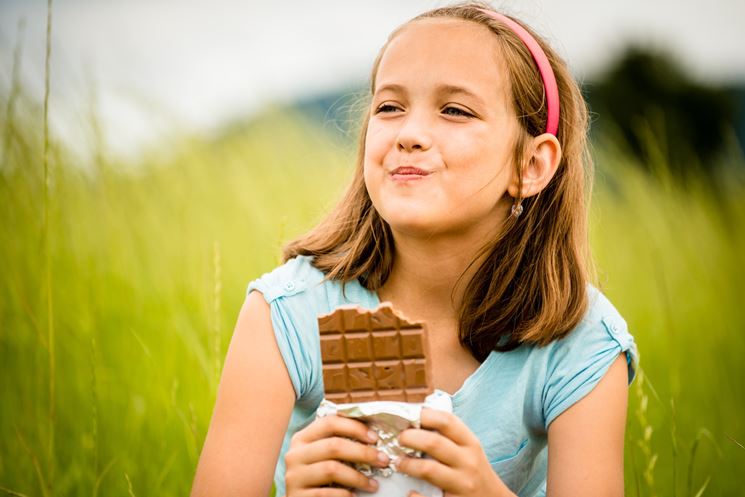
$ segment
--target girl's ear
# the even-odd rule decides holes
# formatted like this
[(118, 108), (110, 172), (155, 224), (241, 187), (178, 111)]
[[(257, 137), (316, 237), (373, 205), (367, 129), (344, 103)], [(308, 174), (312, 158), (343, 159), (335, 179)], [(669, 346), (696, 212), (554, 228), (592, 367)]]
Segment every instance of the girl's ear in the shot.
[(514, 198), (524, 198), (534, 196), (543, 190), (555, 174), (562, 157), (561, 145), (555, 135), (544, 133), (532, 139), (526, 158), (526, 162), (522, 169), (522, 189), (516, 177), (508, 187), (508, 193)]

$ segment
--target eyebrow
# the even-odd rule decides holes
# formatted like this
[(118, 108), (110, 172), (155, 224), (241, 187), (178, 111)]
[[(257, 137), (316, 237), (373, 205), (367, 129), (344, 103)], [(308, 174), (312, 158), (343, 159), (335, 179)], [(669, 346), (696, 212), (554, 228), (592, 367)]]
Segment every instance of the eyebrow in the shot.
[[(483, 99), (471, 91), (463, 87), (447, 84), (441, 84), (436, 87), (435, 91), (439, 94), (446, 95), (461, 94), (471, 98), (476, 101), (480, 105), (485, 106)], [(407, 94), (407, 90), (404, 86), (397, 84), (385, 84), (377, 89), (376, 94), (387, 90), (400, 93)]]

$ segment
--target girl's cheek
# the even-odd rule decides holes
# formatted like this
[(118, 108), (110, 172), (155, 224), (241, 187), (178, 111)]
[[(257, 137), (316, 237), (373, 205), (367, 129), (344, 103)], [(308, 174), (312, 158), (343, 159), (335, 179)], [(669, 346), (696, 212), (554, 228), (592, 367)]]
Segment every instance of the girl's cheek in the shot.
[(392, 123), (386, 123), (374, 121), (371, 121), (368, 127), (367, 134), (367, 140), (370, 145), (375, 146), (384, 146), (389, 145), (391, 141), (395, 140), (397, 129)]

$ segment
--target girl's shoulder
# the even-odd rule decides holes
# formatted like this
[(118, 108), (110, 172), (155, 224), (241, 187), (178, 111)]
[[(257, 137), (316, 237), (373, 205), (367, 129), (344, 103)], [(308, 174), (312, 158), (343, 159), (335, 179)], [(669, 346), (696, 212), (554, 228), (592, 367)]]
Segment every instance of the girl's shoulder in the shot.
[(313, 257), (300, 255), (288, 260), (283, 264), (249, 283), (247, 293), (256, 290), (261, 292), (269, 304), (287, 305), (291, 304), (302, 305), (318, 314), (330, 312), (338, 306), (355, 304), (368, 308), (374, 308), (378, 303), (377, 294), (366, 289), (356, 280), (344, 283), (337, 280), (327, 279), (325, 274), (313, 265)]
[(590, 341), (594, 339), (611, 344), (616, 343), (624, 351), (632, 348), (636, 355), (636, 347), (633, 335), (630, 332), (627, 323), (618, 310), (606, 296), (597, 288), (592, 285), (587, 284), (588, 308), (582, 320), (569, 334), (559, 341), (563, 347), (573, 347), (581, 343)]
[(638, 352), (634, 337), (629, 330), (627, 322), (607, 297), (597, 288), (592, 285), (587, 284), (588, 308), (583, 318), (574, 329), (561, 339), (555, 341), (547, 347), (548, 354), (556, 359), (583, 361), (591, 359), (592, 355), (610, 349), (620, 352), (627, 352), (629, 367), (629, 384), (633, 380), (638, 362)]
[(635, 377), (639, 362), (639, 353), (633, 336), (630, 332), (626, 321), (615, 307), (603, 293), (592, 285), (587, 285), (589, 303), (585, 315), (578, 325), (564, 337), (545, 346), (539, 353), (545, 366), (546, 380), (544, 386), (543, 398), (549, 402), (544, 407), (547, 425), (561, 412), (591, 390), (599, 381), (610, 366), (621, 353), (625, 353), (628, 370), (628, 381), (630, 385)]
[(247, 294), (254, 290), (260, 291), (269, 304), (281, 297), (288, 297), (305, 292), (306, 290), (315, 288), (323, 284), (325, 274), (313, 266), (311, 256), (297, 256), (250, 282), (247, 290)]
[(329, 306), (324, 283), (324, 274), (312, 265), (312, 258), (300, 256), (290, 260), (250, 282), (247, 289), (247, 295), (255, 290), (261, 293), (271, 309), (271, 322), (279, 351), (282, 356), (298, 400), (318, 397), (320, 377), (316, 373), (320, 353), (317, 328), (317, 316), (326, 312)]

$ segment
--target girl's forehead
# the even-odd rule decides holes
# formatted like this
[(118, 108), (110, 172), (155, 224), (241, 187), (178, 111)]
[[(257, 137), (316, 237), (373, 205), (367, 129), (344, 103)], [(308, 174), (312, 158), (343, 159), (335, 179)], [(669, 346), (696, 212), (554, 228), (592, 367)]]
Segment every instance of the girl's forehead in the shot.
[(488, 27), (478, 22), (470, 20), (452, 17), (426, 17), (412, 20), (401, 26), (398, 30), (398, 34), (406, 32), (434, 30), (442, 34), (451, 34), (456, 31), (470, 31), (472, 36), (477, 36), (480, 34), (486, 37), (494, 35)]
[(425, 18), (408, 23), (389, 41), (381, 58), (376, 75), (375, 87), (380, 88), (386, 84), (426, 86), (428, 83), (435, 84), (449, 83), (466, 85), (475, 91), (495, 95), (495, 87), (505, 89), (508, 80), (506, 67), (496, 35), (487, 27), (474, 22), (458, 19), (436, 18)]

